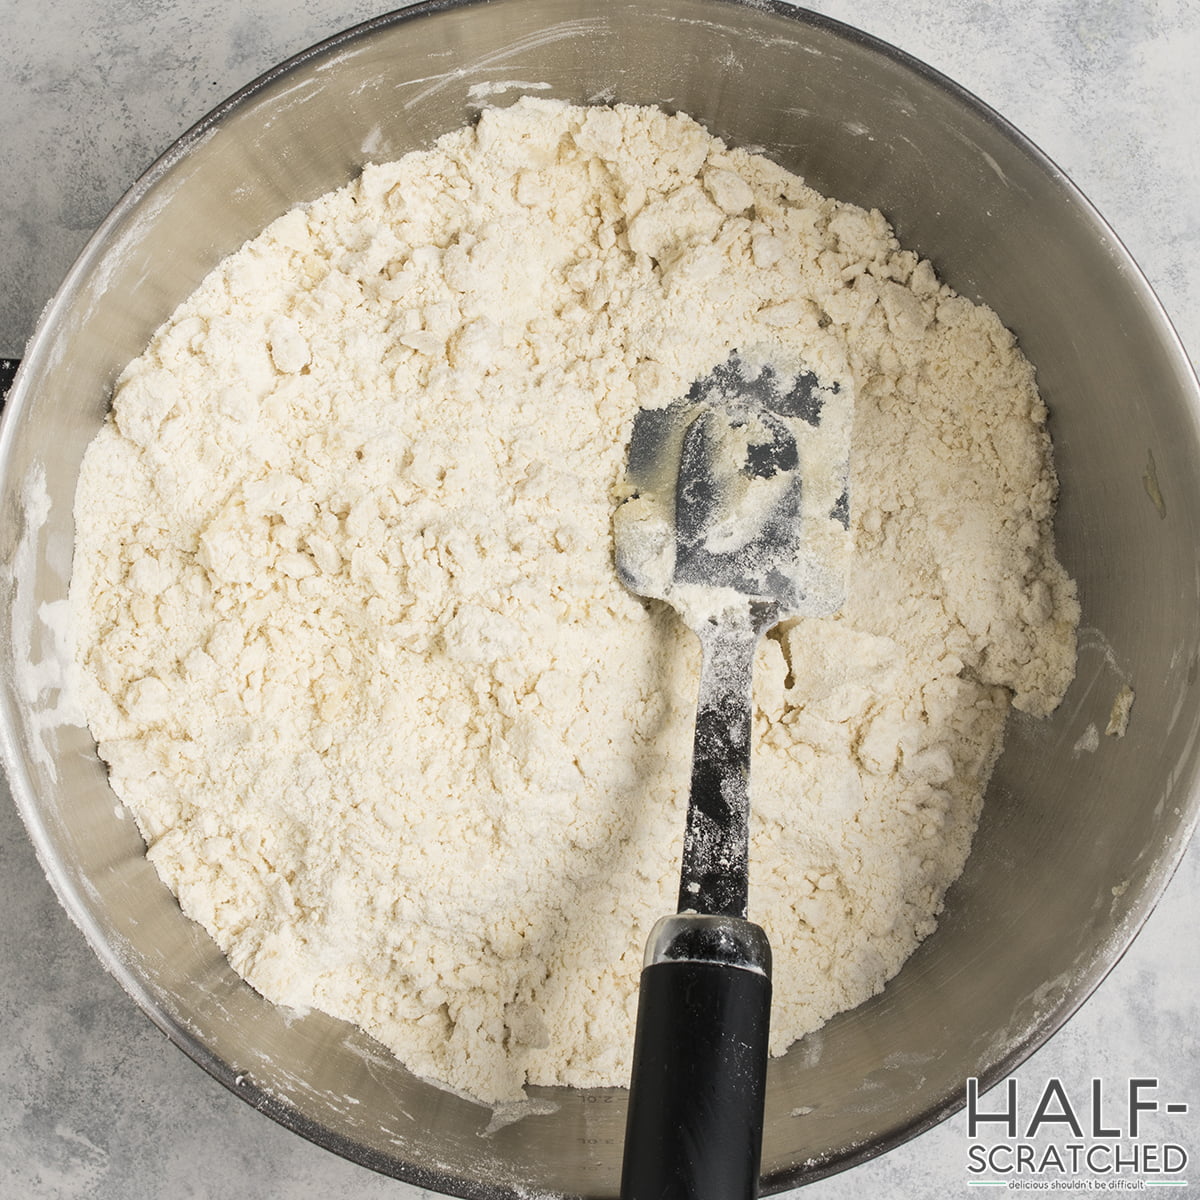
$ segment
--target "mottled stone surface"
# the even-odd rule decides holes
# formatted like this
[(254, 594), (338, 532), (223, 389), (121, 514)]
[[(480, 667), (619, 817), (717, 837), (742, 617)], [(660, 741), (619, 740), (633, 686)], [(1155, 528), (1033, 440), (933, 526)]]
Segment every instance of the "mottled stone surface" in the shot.
[[(416, 1196), (423, 1193), (375, 1176), (308, 1144), (237, 1102), (163, 1038), (101, 968), (54, 898), (5, 790), (0, 815), (0, 1196), (37, 1200), (244, 1197), (259, 1200)], [(190, 124), (264, 68), (375, 11), (360, 0), (62, 0), (57, 5), (6, 4), (0, 49), (0, 355), (18, 355), (37, 318), (94, 227), (140, 171)], [(1200, 348), (1200, 143), (1195, 127), (1200, 105), (1200, 6), (1192, 0), (896, 0), (824, 0), (811, 6), (876, 34), (950, 75), (1008, 117), (1063, 167), (1111, 223), (1153, 283), (1194, 359)], [(1084, 1095), (1093, 1076), (1121, 1089), (1130, 1075), (1159, 1076), (1163, 1099), (1189, 1103), (1190, 1114), (1163, 1118), (1162, 1134), (1189, 1147), (1199, 1183), (1200, 1032), (1200, 845), (1193, 845), (1158, 909), (1130, 951), (1075, 1019), (1016, 1073), (1022, 1087), (1037, 1093), (1049, 1077), (1062, 1077), (1073, 1095)], [(960, 1115), (879, 1160), (803, 1190), (806, 1200), (846, 1200), (867, 1195), (927, 1200), (966, 1193), (966, 1119)]]

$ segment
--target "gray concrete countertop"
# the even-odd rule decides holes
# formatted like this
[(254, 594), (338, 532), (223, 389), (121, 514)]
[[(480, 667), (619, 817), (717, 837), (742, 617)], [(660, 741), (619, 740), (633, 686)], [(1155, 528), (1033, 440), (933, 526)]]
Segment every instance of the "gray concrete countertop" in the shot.
[[(0, 1197), (61, 1200), (243, 1196), (257, 1200), (428, 1195), (333, 1157), (238, 1103), (164, 1039), (99, 965), (51, 893), (5, 788), (0, 782), (0, 1171)], [(145, 165), (211, 107), (273, 63), (380, 10), (360, 0), (68, 0), (46, 6), (6, 0), (0, 52), (0, 355), (18, 357), (39, 315), (91, 231)], [(1200, 155), (1194, 115), (1200, 111), (1200, 6), (1193, 0), (939, 0), (820, 0), (810, 6), (880, 36), (948, 74), (1008, 117), (1059, 163), (1105, 215), (1147, 274), (1196, 362), (1200, 343)], [(1192, 1183), (1200, 1185), (1200, 940), (1200, 845), (1193, 845), (1156, 911), (1134, 945), (1078, 1015), (1016, 1073), (1021, 1086), (1037, 1094), (1051, 1077), (1086, 1095), (1091, 1078), (1122, 1090), (1131, 1076), (1159, 1078), (1162, 1098), (1189, 1106), (1168, 1132), (1193, 1158)], [(921, 1200), (961, 1194), (968, 1189), (966, 1118), (961, 1114), (884, 1157), (803, 1190), (806, 1200), (829, 1200), (872, 1195)]]

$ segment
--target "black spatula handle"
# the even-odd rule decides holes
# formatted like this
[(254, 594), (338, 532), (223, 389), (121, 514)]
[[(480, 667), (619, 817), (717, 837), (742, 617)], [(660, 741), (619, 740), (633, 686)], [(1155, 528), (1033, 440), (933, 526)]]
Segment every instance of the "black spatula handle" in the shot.
[(771, 993), (769, 944), (761, 928), (743, 919), (682, 914), (660, 920), (650, 938), (640, 989), (621, 1186), (621, 1200), (752, 1200), (758, 1193)]

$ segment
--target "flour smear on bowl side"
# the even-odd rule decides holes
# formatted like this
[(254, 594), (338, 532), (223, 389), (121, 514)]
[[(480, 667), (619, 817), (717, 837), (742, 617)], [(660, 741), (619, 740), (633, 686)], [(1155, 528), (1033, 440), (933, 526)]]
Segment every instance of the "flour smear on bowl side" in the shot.
[(839, 365), (857, 389), (852, 465), (854, 557), (847, 603), (837, 618), (789, 621), (761, 644), (757, 665), (750, 908), (775, 950), (773, 1053), (879, 990), (934, 927), (945, 890), (963, 867), (1010, 706), (1044, 715), (1058, 703), (1073, 673), (1078, 603), (1052, 546), (1055, 475), (1033, 371), (995, 315), (941, 285), (928, 262), (899, 247), (882, 215), (822, 197), (768, 159), (728, 148), (687, 117), (639, 107), (586, 108), (527, 98), (283, 217), (216, 268), (125, 372), (81, 472), (71, 599), (87, 714), (115, 791), (134, 813), (157, 871), (250, 984), (273, 1001), (343, 1016), (378, 1037), (414, 1072), (491, 1103), (518, 1098), (525, 1084), (625, 1085), (642, 949), (651, 923), (673, 907), (689, 772), (698, 647), (669, 609), (626, 593), (613, 570), (610, 520), (636, 410), (669, 403), (736, 349)]

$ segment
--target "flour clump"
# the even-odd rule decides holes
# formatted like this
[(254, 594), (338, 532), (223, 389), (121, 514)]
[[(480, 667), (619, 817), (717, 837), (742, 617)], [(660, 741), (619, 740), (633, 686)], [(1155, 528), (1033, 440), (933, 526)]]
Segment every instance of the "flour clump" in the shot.
[(1073, 674), (1077, 601), (1051, 540), (1055, 479), (1033, 371), (995, 315), (942, 286), (928, 262), (899, 246), (883, 216), (823, 197), (768, 159), (725, 146), (688, 117), (635, 106), (583, 108), (528, 97), (283, 217), (217, 267), (121, 376), (108, 421), (86, 454), (77, 496), (77, 545), (71, 597), (89, 721), (116, 792), (134, 813), (156, 870), (249, 982), (273, 1002), (320, 1009), (363, 1026), (417, 1073), (491, 1102), (518, 1099), (526, 1083), (608, 1086), (627, 1082), (641, 951), (652, 922), (673, 908), (686, 804), (699, 649), (671, 612), (623, 590), (612, 563), (613, 495), (638, 407), (664, 407), (741, 346), (842, 363), (855, 384), (853, 566), (841, 614), (784, 623), (758, 649), (750, 910), (775, 950), (774, 1052), (880, 989), (934, 926), (945, 890), (962, 869), (1010, 706), (1041, 715), (1055, 707)]

